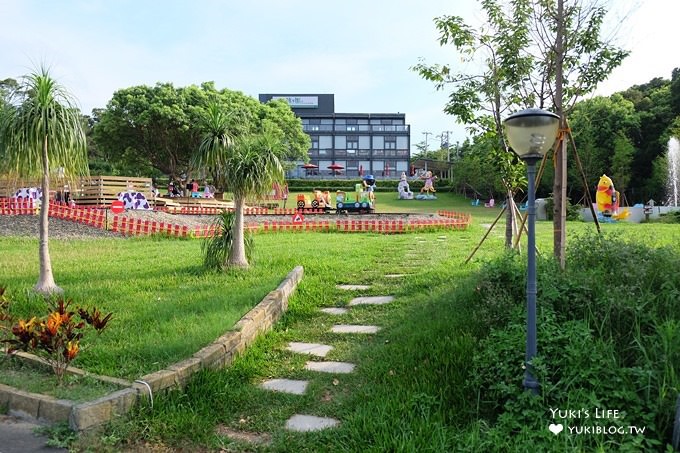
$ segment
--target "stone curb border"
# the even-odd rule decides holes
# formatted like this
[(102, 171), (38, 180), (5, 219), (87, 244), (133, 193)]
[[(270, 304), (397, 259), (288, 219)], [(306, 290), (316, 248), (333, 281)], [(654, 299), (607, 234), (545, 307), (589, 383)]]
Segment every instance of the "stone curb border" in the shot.
[(280, 285), (240, 319), (231, 330), (197, 352), (192, 357), (140, 378), (129, 387), (119, 390), (93, 401), (78, 403), (49, 396), (22, 391), (0, 383), (0, 407), (7, 407), (10, 414), (22, 417), (29, 417), (45, 423), (55, 423), (68, 422), (71, 429), (75, 431), (83, 431), (105, 423), (117, 416), (124, 415), (143, 399), (153, 398), (153, 394), (164, 391), (183, 388), (193, 374), (203, 369), (217, 369), (225, 367), (232, 363), (233, 359), (255, 340), (259, 334), (271, 328), (274, 324), (288, 308), (288, 299), (302, 278), (304, 271), (303, 266), (296, 266), (285, 278)]

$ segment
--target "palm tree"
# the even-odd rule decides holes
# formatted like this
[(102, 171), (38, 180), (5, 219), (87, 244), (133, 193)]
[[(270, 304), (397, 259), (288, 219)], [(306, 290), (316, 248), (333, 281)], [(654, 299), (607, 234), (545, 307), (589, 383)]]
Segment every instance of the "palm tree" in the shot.
[(37, 292), (48, 295), (62, 290), (56, 284), (53, 276), (48, 244), (48, 230), (50, 169), (62, 168), (66, 178), (72, 181), (78, 177), (88, 174), (86, 139), (84, 134), (79, 110), (70, 94), (51, 76), (46, 68), (43, 67), (24, 77), (5, 108), (0, 119), (0, 163), (5, 173), (17, 175), (21, 177), (41, 177), (41, 185), (43, 197), (40, 215), (40, 232), (39, 249), (40, 275), (34, 288)]
[(243, 214), (247, 197), (264, 195), (271, 191), (274, 182), (281, 182), (284, 177), (284, 170), (278, 157), (283, 146), (281, 139), (267, 128), (251, 136), (235, 136), (230, 132), (239, 126), (230, 124), (233, 118), (223, 112), (217, 104), (210, 104), (207, 109), (204, 123), (205, 135), (194, 161), (197, 167), (212, 167), (214, 172), (223, 179), (234, 196), (235, 214), (233, 221), (232, 240), (228, 242), (231, 246), (224, 267), (238, 267), (247, 268), (249, 265), (246, 253)]

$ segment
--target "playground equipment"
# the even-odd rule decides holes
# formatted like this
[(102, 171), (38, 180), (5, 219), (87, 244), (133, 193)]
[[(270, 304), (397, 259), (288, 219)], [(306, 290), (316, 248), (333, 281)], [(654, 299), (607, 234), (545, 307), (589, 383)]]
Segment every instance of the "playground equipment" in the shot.
[(615, 190), (612, 180), (605, 174), (603, 174), (598, 183), (596, 195), (596, 201), (598, 210), (602, 217), (600, 220), (608, 221), (617, 220), (622, 220), (628, 217), (630, 213), (627, 208), (619, 212), (619, 202), (620, 196), (619, 192)]
[(298, 194), (297, 199), (297, 208), (300, 210), (317, 209), (321, 209), (327, 212), (335, 210), (336, 213), (353, 213), (366, 214), (374, 212), (374, 201), (373, 192), (366, 191), (363, 183), (359, 183), (355, 185), (355, 192), (336, 191), (335, 207), (333, 207), (329, 192), (316, 190), (310, 196), (306, 194)]
[(312, 198), (305, 194), (298, 194), (297, 199), (297, 208), (300, 209), (322, 209), (326, 210), (332, 208), (329, 191), (324, 191), (314, 190)]

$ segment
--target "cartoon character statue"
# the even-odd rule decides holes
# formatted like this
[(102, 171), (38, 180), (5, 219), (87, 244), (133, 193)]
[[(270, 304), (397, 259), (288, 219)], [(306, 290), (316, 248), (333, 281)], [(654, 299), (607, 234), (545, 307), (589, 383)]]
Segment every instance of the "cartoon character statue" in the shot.
[(433, 194), (437, 191), (434, 188), (433, 181), (438, 178), (433, 175), (431, 171), (428, 171), (424, 174), (419, 177), (424, 180), (424, 185), (419, 194), (415, 198), (419, 200), (435, 200), (438, 198)]
[(368, 197), (371, 203), (373, 203), (375, 199), (375, 195), (374, 194), (376, 186), (376, 182), (373, 175), (367, 175), (362, 182), (364, 191), (368, 193)]
[(402, 172), (398, 186), (399, 199), (409, 199), (407, 200), (413, 199), (413, 194), (410, 189), (407, 179), (406, 173)]
[(596, 197), (597, 207), (604, 217), (611, 217), (618, 212), (619, 204), (619, 193), (615, 189), (612, 180), (606, 175), (602, 175), (598, 183)]
[(437, 177), (433, 176), (432, 172), (428, 170), (422, 177), (420, 178), (424, 180), (424, 185), (420, 192), (422, 193), (425, 192), (426, 194), (430, 194), (430, 191), (433, 195), (436, 191), (433, 184), (434, 179), (437, 179)]

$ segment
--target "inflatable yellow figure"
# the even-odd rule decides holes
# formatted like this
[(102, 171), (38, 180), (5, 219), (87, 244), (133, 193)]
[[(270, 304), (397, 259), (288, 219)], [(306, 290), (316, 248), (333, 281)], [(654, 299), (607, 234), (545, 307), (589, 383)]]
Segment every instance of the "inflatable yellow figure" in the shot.
[(598, 209), (605, 217), (610, 217), (618, 211), (619, 201), (619, 194), (615, 189), (612, 180), (606, 175), (602, 175), (597, 186), (596, 201)]

